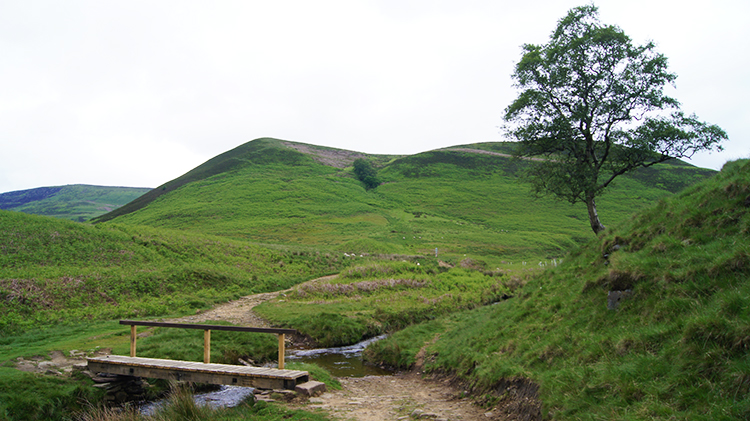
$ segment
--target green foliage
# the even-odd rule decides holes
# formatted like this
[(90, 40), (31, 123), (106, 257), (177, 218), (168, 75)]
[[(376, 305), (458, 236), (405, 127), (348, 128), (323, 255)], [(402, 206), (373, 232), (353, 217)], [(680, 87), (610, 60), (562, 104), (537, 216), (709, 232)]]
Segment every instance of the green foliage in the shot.
[(196, 234), (122, 225), (92, 226), (61, 220), (0, 210), (0, 299), (4, 304), (0, 309), (0, 330), (5, 332), (74, 320), (104, 320), (128, 317), (149, 317), (191, 313), (246, 294), (282, 289), (308, 279), (337, 271), (348, 263), (333, 257), (300, 251), (274, 250), (253, 246), (241, 241)]
[(353, 161), (353, 169), (357, 179), (361, 181), (364, 185), (367, 190), (373, 189), (379, 185), (380, 181), (377, 177), (377, 171), (372, 165), (369, 161), (363, 158), (359, 158)]
[(311, 379), (325, 383), (328, 390), (342, 390), (342, 385), (332, 374), (325, 369), (317, 365), (292, 361), (293, 362), (287, 362), (286, 367), (287, 369), (305, 371), (309, 372)]
[[(507, 263), (556, 258), (588, 236), (589, 226), (581, 216), (586, 207), (541, 199), (530, 204), (529, 185), (519, 181), (518, 172), (535, 163), (510, 159), (507, 152), (511, 145), (496, 143), (470, 145), (379, 162), (378, 178), (385, 183), (368, 192), (351, 175), (349, 168), (355, 157), (337, 167), (325, 165), (315, 158), (327, 152), (330, 159), (340, 159), (344, 151), (316, 151), (310, 156), (291, 150), (276, 155), (290, 154), (289, 162), (255, 155), (286, 147), (279, 142), (262, 139), (247, 143), (229, 171), (219, 172), (223, 166), (201, 172), (178, 188), (169, 189), (140, 210), (117, 217), (113, 222), (130, 225), (141, 225), (222, 236), (266, 245), (277, 244), (324, 255), (332, 249), (344, 253), (379, 255), (433, 255), (437, 247), (440, 259), (458, 262), (466, 255), (484, 260), (494, 267)], [(688, 182), (704, 178), (712, 172), (685, 165), (661, 165), (651, 172), (622, 178), (599, 203), (613, 221), (623, 220), (634, 211), (684, 187)], [(367, 157), (371, 162), (381, 157)]]
[(387, 338), (369, 345), (365, 350), (363, 354), (363, 358), (368, 361), (377, 365), (384, 365), (399, 369), (407, 369), (413, 367), (416, 362), (416, 358), (418, 353), (422, 347), (437, 339), (437, 335), (446, 329), (445, 318), (439, 318), (437, 319), (414, 325), (406, 329), (395, 332)]
[[(271, 334), (224, 331), (215, 330), (211, 332), (211, 362), (222, 364), (239, 364), (238, 359), (251, 360), (258, 364), (274, 361), (278, 358), (277, 349), (278, 343), (276, 335)], [(202, 362), (204, 357), (204, 339), (203, 330), (170, 328), (158, 328), (154, 329), (148, 329), (149, 335), (138, 341), (138, 355), (143, 357), (181, 360)], [(212, 322), (210, 324), (226, 325), (228, 323)]]
[(0, 367), (0, 419), (12, 421), (17, 420), (68, 420), (72, 412), (82, 410), (86, 402), (94, 402), (100, 400), (102, 393), (98, 390), (90, 387), (91, 381), (80, 380), (75, 378), (47, 376), (23, 372), (12, 368)]
[[(511, 300), (440, 318), (425, 326), (411, 326), (366, 351), (373, 361), (388, 361), (401, 366), (411, 365), (417, 350), (426, 343), (425, 370), (454, 373), (471, 385), (475, 394), (495, 391), (500, 396), (510, 380), (523, 378), (538, 385), (543, 411), (559, 419), (746, 419), (750, 413), (750, 382), (748, 354), (750, 350), (750, 212), (750, 161), (739, 161), (726, 165), (720, 174), (623, 222), (569, 255), (562, 266), (545, 271), (518, 289)], [(609, 310), (607, 304), (609, 290), (632, 289), (631, 297), (621, 300), (616, 310)]]
[(498, 301), (508, 297), (522, 280), (518, 276), (495, 272), (484, 272), (462, 268), (447, 269), (430, 266), (429, 262), (395, 262), (387, 263), (381, 262), (352, 267), (337, 278), (297, 287), (282, 300), (275, 302), (267, 302), (255, 308), (256, 312), (276, 324), (293, 328), (312, 339), (321, 347), (349, 345), (386, 332), (392, 332), (415, 323), (433, 319), (438, 316), (476, 307)]
[[(492, 336), (519, 320), (529, 331), (509, 330), (520, 341), (548, 344), (547, 355), (556, 358), (570, 338), (560, 336), (566, 325), (551, 315), (564, 312), (582, 289), (588, 294), (614, 282), (642, 283), (646, 270), (633, 270), (622, 262), (611, 276), (604, 270), (583, 281), (591, 263), (573, 263), (578, 272), (560, 272), (580, 283), (573, 290), (565, 289), (568, 278), (556, 278), (557, 294), (536, 308), (537, 288), (517, 289), (532, 275), (586, 237), (587, 224), (578, 218), (581, 208), (544, 199), (529, 205), (529, 185), (520, 183), (516, 174), (534, 162), (511, 160), (504, 144), (482, 144), (400, 158), (374, 157), (384, 183), (368, 193), (351, 175), (348, 160), (323, 149), (262, 138), (216, 158), (122, 208), (116, 220), (94, 226), (0, 210), (0, 363), (5, 366), (19, 356), (47, 355), (50, 350), (92, 350), (97, 346), (112, 347), (115, 353), (127, 352), (127, 331), (111, 320), (191, 314), (246, 294), (284, 289), (320, 276), (340, 273), (339, 278), (316, 282), (257, 309), (272, 322), (297, 329), (328, 345), (343, 344), (426, 321), (425, 331), (415, 331), (416, 344), (402, 346), (399, 333), (388, 348), (390, 365), (409, 366), (414, 360), (414, 350), (435, 338), (436, 331), (448, 330), (440, 336), (466, 342), (475, 350), (458, 357), (446, 350), (434, 367), (457, 368), (479, 386), (486, 386), (502, 376), (532, 373), (523, 360), (511, 359), (506, 366), (482, 354), (482, 347), (508, 339)], [(695, 347), (708, 343), (718, 355), (732, 357), (744, 349), (742, 319), (748, 300), (729, 291), (741, 284), (717, 287), (700, 279), (702, 257), (690, 254), (691, 265), (672, 265), (667, 279), (684, 279), (682, 293), (658, 302), (688, 313), (702, 297), (724, 290), (714, 311), (723, 319), (685, 319), (691, 326), (680, 331), (656, 322), (640, 336), (623, 341), (620, 348), (653, 351), (650, 341), (668, 337)], [(626, 221), (633, 211), (661, 200), (691, 181), (704, 177), (710, 172), (681, 164), (660, 166), (650, 172), (622, 178), (599, 203), (615, 220)], [(139, 353), (201, 360), (202, 339), (176, 329), (139, 340)], [(268, 338), (224, 337), (213, 336), (215, 358), (230, 362), (241, 356), (273, 358)], [(652, 244), (645, 239), (661, 231), (644, 223), (638, 228), (653, 266), (660, 265), (659, 253), (685, 247), (682, 237), (664, 237)], [(741, 274), (748, 256), (723, 243), (723, 253), (705, 276), (711, 276), (725, 266)], [(685, 218), (684, 231), (705, 220), (727, 229), (740, 215), (728, 212)], [(732, 359), (733, 377), (721, 381), (744, 393), (748, 362)], [(261, 406), (236, 410), (243, 416), (308, 417)], [(544, 323), (561, 322), (554, 330), (553, 344), (539, 340)], [(606, 311), (588, 313), (577, 303), (581, 313), (572, 318), (583, 326)], [(602, 348), (583, 342), (579, 358), (593, 359)], [(493, 327), (479, 342), (468, 336), (484, 325)], [(689, 240), (706, 248), (708, 235), (694, 234)], [(515, 297), (484, 309), (463, 313), (511, 295)], [(471, 318), (484, 314), (503, 319), (497, 323)], [(591, 386), (587, 393), (601, 400), (602, 388)], [(506, 344), (492, 352), (506, 352), (522, 346)], [(576, 367), (560, 371), (572, 377), (581, 375)], [(521, 306), (516, 314), (491, 313)], [(714, 370), (708, 356), (701, 362), (707, 371)], [(216, 419), (232, 419), (236, 415), (219, 412)], [(635, 397), (634, 385), (620, 388)], [(528, 357), (539, 351), (529, 344)], [(324, 164), (333, 155), (337, 166)], [(628, 247), (639, 243), (638, 237), (631, 238)], [(472, 327), (454, 332), (464, 322)], [(443, 339), (430, 347), (443, 346)]]
[[(728, 137), (720, 127), (698, 121), (695, 116), (686, 117), (679, 109), (679, 102), (663, 94), (664, 86), (674, 82), (676, 75), (668, 72), (666, 57), (654, 51), (655, 46), (652, 42), (636, 47), (619, 27), (601, 25), (596, 6), (590, 5), (572, 9), (559, 23), (546, 45), (524, 45), (524, 54), (513, 75), (522, 93), (506, 110), (505, 120), (515, 125), (507, 129), (509, 134), (521, 142), (516, 154), (524, 157), (539, 156), (544, 159), (527, 170), (536, 194), (552, 194), (571, 203), (583, 202), (588, 205), (592, 230), (597, 233), (604, 229), (596, 214), (594, 200), (616, 177), (640, 167), (646, 167), (675, 158), (684, 158), (704, 150), (721, 149), (719, 143)], [(664, 117), (667, 111), (672, 112), (671, 117)]]

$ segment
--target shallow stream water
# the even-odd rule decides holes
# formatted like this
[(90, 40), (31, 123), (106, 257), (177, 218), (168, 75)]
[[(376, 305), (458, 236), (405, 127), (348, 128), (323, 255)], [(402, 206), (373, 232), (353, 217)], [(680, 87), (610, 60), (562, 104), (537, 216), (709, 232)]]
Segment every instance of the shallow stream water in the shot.
[[(387, 335), (382, 335), (350, 346), (331, 348), (307, 349), (287, 349), (285, 357), (286, 361), (293, 362), (311, 363), (323, 367), (336, 377), (360, 377), (376, 375), (389, 375), (393, 372), (374, 366), (365, 364), (362, 357), (362, 352), (369, 344), (384, 339)], [(196, 403), (208, 405), (215, 407), (232, 407), (238, 405), (255, 390), (251, 387), (245, 387), (222, 385), (219, 390), (194, 395)], [(164, 404), (164, 400), (148, 403), (142, 406), (140, 410), (143, 415), (152, 415)], [(277, 367), (275, 362), (268, 367)]]
[(312, 363), (322, 367), (329, 371), (334, 377), (362, 377), (372, 375), (390, 375), (392, 372), (373, 365), (365, 364), (362, 357), (363, 350), (370, 344), (385, 338), (387, 335), (381, 335), (350, 346), (331, 348), (309, 349), (290, 349), (287, 353), (285, 357), (287, 361), (297, 361), (307, 363)]

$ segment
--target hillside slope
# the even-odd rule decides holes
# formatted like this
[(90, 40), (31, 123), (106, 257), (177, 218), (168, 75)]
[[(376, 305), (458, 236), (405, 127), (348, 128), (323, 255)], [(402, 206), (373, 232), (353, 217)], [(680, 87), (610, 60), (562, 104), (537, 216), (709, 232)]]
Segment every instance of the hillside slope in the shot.
[[(518, 171), (533, 162), (512, 160), (507, 154), (511, 145), (504, 143), (466, 145), (409, 156), (376, 156), (271, 139), (257, 139), (216, 157), (183, 176), (160, 187), (129, 204), (96, 220), (195, 231), (262, 243), (303, 245), (332, 248), (341, 252), (391, 254), (435, 254), (435, 249), (446, 258), (472, 255), (486, 259), (492, 264), (538, 258), (551, 258), (590, 236), (585, 209), (550, 199), (531, 200), (528, 186), (519, 182)], [(605, 223), (622, 220), (633, 212), (709, 175), (712, 171), (676, 163), (622, 178), (612, 190), (599, 201), (599, 209)], [(351, 164), (358, 157), (369, 159), (378, 170), (383, 185), (368, 191), (353, 175)]]
[(0, 194), (0, 209), (54, 217), (82, 222), (109, 212), (139, 197), (152, 189), (146, 188), (117, 187), (82, 185), (68, 185), (64, 186), (44, 187), (10, 192)]
[(497, 410), (536, 419), (551, 417), (555, 419), (689, 419), (693, 420), (750, 419), (750, 160), (727, 163), (720, 174), (627, 219), (571, 253), (560, 266), (535, 277), (504, 302), (406, 329), (368, 351), (372, 360), (408, 365), (415, 362), (416, 348), (410, 344), (429, 342), (423, 356), (426, 371), (454, 373), (476, 390), (496, 393), (486, 402)]
[(337, 272), (348, 264), (336, 257), (296, 251), (272, 250), (229, 239), (191, 233), (111, 224), (94, 226), (54, 218), (0, 210), (0, 333), (59, 323), (87, 320), (106, 320), (124, 317), (149, 317), (192, 312), (210, 307), (216, 303), (252, 293), (282, 289), (313, 277)]

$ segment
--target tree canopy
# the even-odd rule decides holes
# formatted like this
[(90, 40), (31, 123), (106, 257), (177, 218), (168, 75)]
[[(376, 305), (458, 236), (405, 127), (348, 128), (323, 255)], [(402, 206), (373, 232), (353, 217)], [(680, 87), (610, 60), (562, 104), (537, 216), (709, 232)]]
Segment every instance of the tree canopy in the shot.
[(599, 221), (595, 200), (616, 177), (640, 167), (647, 167), (676, 158), (687, 158), (702, 150), (721, 150), (720, 142), (728, 138), (720, 127), (702, 122), (694, 115), (687, 116), (681, 111), (679, 101), (664, 94), (665, 85), (674, 83), (676, 75), (668, 71), (667, 58), (656, 51), (653, 42), (638, 46), (618, 27), (599, 23), (597, 6), (589, 5), (572, 9), (558, 24), (548, 43), (543, 45), (524, 44), (523, 55), (512, 75), (521, 94), (505, 110), (506, 131), (519, 142), (517, 157), (535, 156), (545, 158), (530, 168), (528, 174), (537, 195), (552, 194), (571, 203), (586, 202), (592, 230), (597, 233), (606, 228)]
[(358, 158), (353, 162), (354, 172), (357, 177), (364, 185), (367, 191), (376, 187), (381, 183), (377, 177), (377, 170), (372, 166), (371, 162), (363, 158)]

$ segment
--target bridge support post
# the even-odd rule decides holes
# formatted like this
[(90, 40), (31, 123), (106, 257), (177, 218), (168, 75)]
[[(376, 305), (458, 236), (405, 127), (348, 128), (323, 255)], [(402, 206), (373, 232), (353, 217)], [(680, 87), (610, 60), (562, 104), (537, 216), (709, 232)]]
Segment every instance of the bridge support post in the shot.
[(130, 356), (135, 358), (136, 354), (136, 349), (137, 333), (136, 335), (137, 326), (135, 325), (131, 325), (130, 344)]
[(285, 334), (281, 333), (282, 334), (278, 334), (278, 368), (280, 369), (284, 369), (285, 362), (284, 358), (285, 354)]
[(210, 347), (211, 335), (211, 331), (210, 329), (206, 329), (205, 331), (204, 329), (204, 363), (208, 364), (209, 362), (210, 364)]

